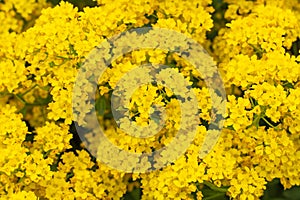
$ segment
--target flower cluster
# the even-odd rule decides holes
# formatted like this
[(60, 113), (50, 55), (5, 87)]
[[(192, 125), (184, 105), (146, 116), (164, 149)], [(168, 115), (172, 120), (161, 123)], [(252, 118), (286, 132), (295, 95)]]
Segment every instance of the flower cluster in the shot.
[[(262, 196), (268, 182), (278, 178), (285, 189), (300, 184), (300, 84), (299, 44), (300, 32), (299, 19), (300, 7), (295, 0), (269, 0), (241, 1), (225, 0), (227, 7), (224, 15), (218, 17), (226, 26), (217, 26), (214, 21), (219, 11), (214, 9), (212, 0), (140, 0), (136, 1), (122, 0), (97, 0), (94, 7), (85, 7), (82, 12), (66, 1), (54, 6), (44, 0), (6, 0), (0, 2), (0, 148), (2, 152), (0, 159), (0, 198), (7, 199), (121, 199), (141, 191), (140, 199), (200, 199), (214, 195), (244, 200), (256, 200)], [(163, 49), (140, 49), (129, 52), (112, 61), (97, 83), (97, 91), (94, 102), (85, 101), (74, 109), (72, 99), (88, 97), (93, 89), (86, 87), (90, 80), (84, 79), (76, 82), (76, 77), (92, 50), (107, 39), (128, 30), (143, 27), (167, 28), (181, 33), (206, 47), (216, 61), (226, 89), (226, 112), (224, 116), (215, 111), (213, 101), (222, 102), (217, 93), (210, 90), (204, 74), (199, 74), (195, 67), (181, 56)], [(197, 105), (188, 107), (196, 110), (197, 124), (194, 140), (184, 154), (164, 168), (143, 173), (128, 173), (116, 170), (97, 160), (97, 152), (105, 152), (106, 146), (98, 146), (96, 123), (100, 123), (106, 135), (113, 145), (132, 153), (148, 153), (162, 148), (171, 143), (179, 130), (189, 130), (189, 123), (182, 113), (189, 114), (187, 110), (181, 110), (181, 105), (188, 102), (186, 88), (174, 86), (174, 88), (152, 82), (136, 88), (137, 81), (151, 79), (137, 68), (148, 63), (169, 66), (170, 71), (159, 71), (155, 76), (163, 82), (176, 83), (187, 82), (190, 86), (188, 91), (195, 94)], [(129, 121), (124, 118), (113, 119), (110, 99), (116, 90), (123, 91), (132, 89), (129, 97), (123, 95), (128, 104), (121, 109), (128, 110)], [(208, 129), (212, 122), (222, 116), (224, 125), (219, 140), (212, 150), (205, 156), (202, 146), (205, 137), (215, 138), (216, 132)], [(85, 134), (88, 144), (81, 143), (75, 127), (89, 123), (91, 128)], [(179, 50), (181, 41), (170, 36), (170, 41), (165, 41), (164, 45), (175, 45)], [(132, 136), (126, 130), (132, 133), (142, 130), (149, 137), (141, 138)], [(98, 112), (97, 121), (91, 121), (89, 113), (94, 109)], [(129, 166), (137, 162), (124, 157), (121, 164)], [(156, 167), (159, 163), (146, 161), (148, 169)], [(130, 72), (132, 80), (119, 83)], [(210, 37), (211, 30), (217, 27), (217, 35)], [(173, 155), (158, 155), (161, 161)], [(129, 46), (138, 41), (123, 41)], [(181, 78), (174, 77), (172, 72), (182, 74)], [(116, 53), (113, 48), (110, 52), (102, 52), (108, 55)], [(78, 91), (74, 89), (75, 84), (83, 87)], [(108, 157), (114, 158), (112, 152), (107, 152)], [(90, 79), (94, 79), (93, 74), (88, 74)], [(149, 125), (156, 128), (147, 129)], [(180, 144), (176, 148), (181, 149)]]

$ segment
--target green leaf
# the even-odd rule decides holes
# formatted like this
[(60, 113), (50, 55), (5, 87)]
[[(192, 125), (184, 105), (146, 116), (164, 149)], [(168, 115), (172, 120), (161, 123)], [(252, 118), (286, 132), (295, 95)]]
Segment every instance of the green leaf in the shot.
[(122, 199), (127, 200), (140, 200), (141, 198), (141, 190), (140, 188), (137, 188), (133, 189), (130, 193), (126, 193), (123, 197)]
[[(272, 198), (269, 200), (290, 200), (292, 199), (287, 199), (283, 197), (277, 197), (279, 198), (275, 197), (277, 198)], [(298, 199), (297, 198), (297, 200), (298, 200)]]
[(202, 193), (204, 197), (207, 197), (212, 196), (216, 194), (217, 194), (217, 192), (207, 188), (205, 188), (201, 190)]
[(283, 193), (283, 195), (286, 199), (291, 200), (299, 200), (300, 196), (300, 187), (298, 186), (299, 187), (294, 187), (288, 190), (285, 190)]
[(96, 100), (95, 108), (99, 115), (102, 116), (104, 115), (106, 107), (106, 100), (104, 96), (102, 96)]
[(214, 185), (214, 184), (207, 181), (204, 181), (203, 184), (211, 189), (211, 190), (222, 193), (226, 193), (228, 189), (228, 187), (218, 187)]
[(228, 200), (228, 198), (225, 193), (221, 192), (217, 192), (213, 190), (206, 188), (205, 188), (201, 190), (203, 195), (203, 200)]
[(274, 200), (274, 198), (282, 198), (282, 194), (283, 188), (281, 184), (280, 183), (279, 179), (275, 179), (273, 180), (267, 184), (267, 187), (262, 198), (262, 200)]
[(203, 200), (228, 200), (229, 198), (227, 195), (226, 197), (227, 187), (218, 187), (211, 183), (207, 181), (204, 181), (204, 187), (201, 191), (203, 195)]
[(140, 199), (141, 193), (141, 189), (137, 188), (135, 189), (130, 193), (133, 199), (133, 200), (137, 200)]
[(204, 195), (203, 200), (228, 200), (228, 197), (224, 194), (226, 193), (218, 193), (214, 192), (216, 193), (209, 195), (211, 196), (205, 196)]

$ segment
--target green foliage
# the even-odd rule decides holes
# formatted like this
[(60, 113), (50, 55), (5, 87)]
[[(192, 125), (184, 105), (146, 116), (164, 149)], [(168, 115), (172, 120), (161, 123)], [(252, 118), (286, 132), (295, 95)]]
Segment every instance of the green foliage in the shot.
[[(97, 5), (97, 3), (95, 1), (91, 0), (67, 0), (65, 1), (72, 3), (76, 8), (77, 6), (79, 10), (82, 11), (84, 7), (88, 6), (89, 7), (93, 7)], [(54, 5), (56, 5), (60, 3), (62, 1), (60, 0), (47, 0), (50, 2)]]
[(299, 200), (300, 198), (300, 187), (298, 186), (292, 187), (291, 189), (285, 190), (284, 189), (282, 185), (280, 183), (279, 179), (274, 179), (273, 181), (267, 184), (267, 188), (264, 193), (262, 200)]

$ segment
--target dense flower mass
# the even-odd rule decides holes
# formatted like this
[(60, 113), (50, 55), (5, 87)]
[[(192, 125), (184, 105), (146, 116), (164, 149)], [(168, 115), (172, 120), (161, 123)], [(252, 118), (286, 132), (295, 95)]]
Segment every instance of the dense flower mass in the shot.
[[(300, 11), (299, 0), (262, 0), (246, 1), (226, 0), (222, 1), (202, 0), (133, 0), (97, 0), (94, 7), (84, 7), (82, 11), (70, 3), (62, 1), (55, 6), (45, 0), (0, 0), (0, 150), (0, 199), (78, 199), (159, 199), (212, 199), (216, 198), (244, 200), (256, 200), (263, 196), (268, 183), (278, 178), (285, 189), (300, 185), (300, 63), (299, 48), (300, 28), (299, 21)], [(163, 64), (182, 75), (189, 84), (198, 101), (199, 120), (194, 141), (180, 158), (164, 168), (144, 173), (127, 173), (113, 169), (96, 159), (94, 155), (98, 148), (94, 129), (86, 130), (86, 137), (93, 151), (88, 151), (77, 135), (75, 124), (91, 123), (88, 114), (94, 107), (106, 135), (114, 145), (133, 153), (150, 152), (168, 145), (181, 127), (187, 126), (182, 123), (180, 101), (170, 88), (152, 83), (139, 87), (133, 92), (127, 106), (131, 124), (121, 118), (121, 127), (117, 127), (111, 113), (110, 98), (119, 81), (125, 74), (146, 63)], [(72, 104), (73, 96), (84, 97), (91, 89), (85, 88), (86, 93), (74, 93), (74, 86), (78, 72), (93, 48), (107, 39), (128, 30), (141, 27), (155, 27), (171, 29), (186, 35), (204, 46), (217, 63), (226, 91), (226, 113), (223, 117), (224, 126), (217, 144), (207, 155), (201, 155), (201, 147), (206, 135), (214, 135), (214, 131), (207, 131), (210, 123), (221, 114), (213, 112), (212, 100), (218, 98), (217, 94), (211, 94), (203, 76), (196, 71), (193, 65), (174, 53), (159, 49), (141, 49), (130, 52), (113, 61), (98, 82), (95, 106), (86, 101), (74, 114)], [(134, 125), (144, 127), (150, 124), (160, 124), (152, 105), (158, 105), (165, 108), (164, 125), (157, 134), (147, 138), (132, 137), (123, 130)], [(165, 78), (174, 83), (181, 81), (164, 73)], [(135, 162), (124, 157), (124, 165), (130, 165)], [(86, 80), (81, 80), (80, 84), (85, 85)], [(132, 81), (127, 86), (135, 87)], [(218, 7), (225, 4), (223, 11)], [(174, 44), (171, 39), (165, 43)]]

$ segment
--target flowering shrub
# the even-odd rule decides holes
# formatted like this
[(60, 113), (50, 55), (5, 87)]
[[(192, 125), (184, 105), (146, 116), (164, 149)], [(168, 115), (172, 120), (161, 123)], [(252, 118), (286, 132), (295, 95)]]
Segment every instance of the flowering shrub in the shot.
[[(293, 0), (216, 1), (206, 0), (151, 0), (139, 1), (120, 0), (116, 1), (98, 0), (93, 7), (84, 7), (82, 11), (65, 1), (55, 6), (44, 0), (0, 0), (0, 139), (0, 195), (1, 199), (184, 199), (260, 199), (266, 192), (267, 184), (279, 180), (285, 190), (300, 185), (300, 63), (299, 50), (300, 26), (298, 22), (300, 10), (299, 1)], [(212, 109), (212, 100), (218, 98), (218, 94), (211, 94), (203, 76), (196, 71), (192, 64), (175, 54), (158, 49), (143, 49), (132, 51), (113, 61), (98, 82), (95, 106), (99, 121), (112, 143), (130, 152), (150, 152), (168, 145), (182, 126), (180, 116), (180, 102), (169, 88), (155, 84), (144, 85), (135, 90), (127, 106), (131, 120), (139, 126), (145, 126), (156, 119), (151, 107), (154, 103), (166, 108), (166, 117), (163, 128), (154, 136), (147, 138), (132, 137), (115, 125), (109, 100), (120, 79), (132, 69), (146, 63), (164, 64), (184, 76), (198, 100), (199, 122), (195, 139), (184, 154), (164, 168), (143, 173), (130, 173), (111, 168), (98, 160), (92, 151), (88, 151), (85, 144), (81, 143), (76, 126), (91, 122), (86, 114), (94, 107), (88, 103), (80, 105), (80, 110), (73, 112), (72, 101), (76, 77), (94, 47), (109, 38), (128, 30), (142, 27), (154, 27), (171, 29), (186, 35), (204, 46), (217, 63), (226, 91), (226, 114), (222, 116), (224, 125), (218, 142), (207, 155), (200, 155), (201, 147), (210, 123), (221, 115)], [(97, 139), (93, 130), (86, 130), (90, 145)], [(165, 78), (174, 83), (179, 80), (165, 74)], [(124, 159), (124, 163), (129, 166), (131, 161)]]

